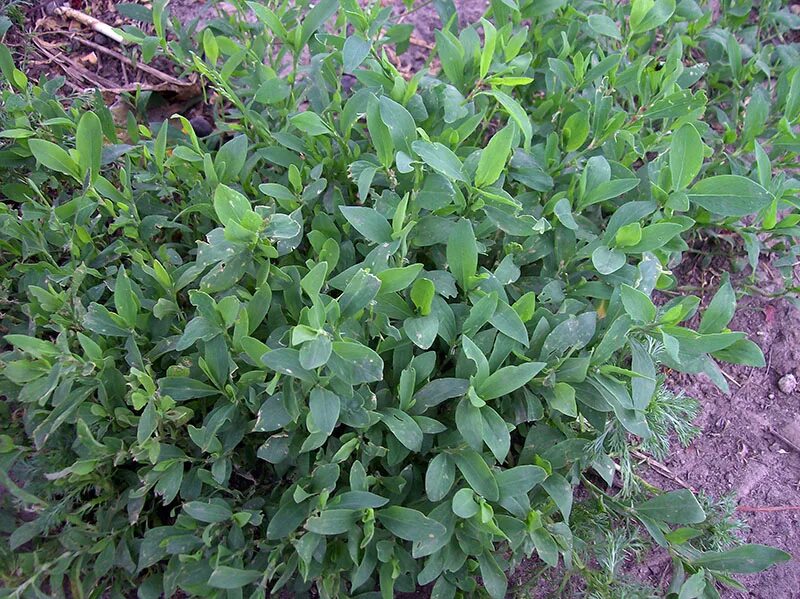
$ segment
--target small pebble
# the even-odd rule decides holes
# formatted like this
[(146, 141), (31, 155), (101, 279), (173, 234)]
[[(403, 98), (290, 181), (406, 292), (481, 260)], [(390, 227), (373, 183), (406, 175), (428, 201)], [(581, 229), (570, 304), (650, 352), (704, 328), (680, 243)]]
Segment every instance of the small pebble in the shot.
[(779, 389), (784, 393), (789, 394), (793, 393), (796, 389), (798, 385), (796, 378), (793, 374), (788, 374), (779, 379), (778, 384)]

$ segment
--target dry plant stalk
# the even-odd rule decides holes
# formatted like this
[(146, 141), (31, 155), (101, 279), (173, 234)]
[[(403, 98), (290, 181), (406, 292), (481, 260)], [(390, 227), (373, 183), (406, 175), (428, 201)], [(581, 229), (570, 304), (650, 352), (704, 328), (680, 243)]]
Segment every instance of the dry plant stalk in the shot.
[(81, 11), (76, 10), (66, 5), (54, 9), (54, 13), (58, 15), (73, 19), (89, 27), (99, 33), (120, 44), (124, 44), (124, 39), (114, 28), (103, 22)]

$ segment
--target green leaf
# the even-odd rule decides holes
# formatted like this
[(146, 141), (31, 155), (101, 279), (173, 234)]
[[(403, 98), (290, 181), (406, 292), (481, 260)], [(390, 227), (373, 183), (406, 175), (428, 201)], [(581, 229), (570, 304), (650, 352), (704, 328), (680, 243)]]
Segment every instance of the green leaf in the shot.
[(416, 129), (416, 124), (412, 116), (405, 107), (386, 96), (379, 97), (379, 108), (381, 117), (388, 129), (395, 147), (409, 154), (411, 153), (412, 145), (417, 136)]
[(371, 349), (361, 344), (352, 342), (334, 342), (332, 360), (335, 355), (339, 359), (334, 369), (337, 375), (348, 383), (353, 385), (383, 380), (383, 361), (378, 354)]
[(705, 521), (706, 514), (691, 491), (684, 489), (661, 494), (636, 506), (635, 510), (640, 514), (658, 521), (662, 521), (674, 524), (695, 524)]
[(584, 111), (580, 111), (572, 114), (566, 121), (563, 126), (563, 133), (566, 141), (564, 150), (570, 152), (574, 151), (581, 147), (588, 137), (590, 126), (588, 112)]
[(669, 157), (670, 170), (672, 177), (673, 189), (678, 190), (686, 188), (698, 174), (703, 164), (703, 143), (699, 134), (693, 125), (686, 123), (673, 135), (670, 146)]
[(423, 268), (423, 264), (415, 264), (410, 266), (404, 267), (391, 268), (384, 270), (377, 274), (378, 277), (381, 281), (380, 294), (392, 293), (401, 291), (408, 287), (416, 278)]
[(304, 368), (300, 363), (298, 350), (287, 348), (278, 348), (264, 354), (261, 358), (261, 362), (270, 369), (283, 374), (306, 381), (314, 381), (313, 374)]
[(388, 221), (382, 215), (372, 208), (353, 206), (341, 206), (340, 210), (349, 223), (360, 233), (367, 239), (375, 243), (386, 243), (392, 241), (392, 228)]
[(261, 21), (271, 30), (273, 34), (281, 40), (285, 42), (288, 40), (288, 34), (285, 28), (275, 12), (260, 2), (249, 2), (248, 0), (247, 4), (257, 17)]
[(369, 305), (377, 295), (382, 285), (381, 280), (373, 275), (362, 269), (355, 273), (341, 295), (338, 300), (342, 320), (350, 318)]
[(695, 599), (702, 596), (706, 586), (706, 575), (705, 571), (701, 569), (686, 580), (681, 587), (678, 599)]
[(66, 151), (59, 146), (51, 142), (37, 139), (31, 139), (27, 142), (33, 155), (39, 163), (49, 169), (71, 176), (80, 183), (82, 179), (79, 166), (69, 155)]
[(771, 547), (755, 544), (747, 544), (726, 551), (716, 552), (707, 552), (692, 561), (695, 566), (723, 572), (750, 573), (759, 572), (779, 563), (791, 560), (791, 555), (781, 550)]
[(503, 128), (491, 138), (487, 145), (481, 152), (475, 176), (475, 185), (479, 187), (490, 185), (497, 181), (504, 169), (509, 156), (514, 135), (514, 127), (509, 125)]
[(473, 517), (479, 512), (480, 508), (474, 497), (474, 490), (467, 488), (461, 488), (454, 495), (451, 502), (451, 508), (454, 514), (464, 519), (468, 519)]
[(529, 343), (528, 334), (525, 325), (517, 312), (500, 299), (497, 303), (496, 310), (489, 320), (490, 324), (502, 333), (527, 347)]
[(620, 289), (622, 302), (627, 314), (636, 321), (647, 323), (651, 322), (655, 319), (656, 313), (656, 307), (647, 295), (641, 291), (623, 283)]
[(464, 395), (469, 387), (469, 383), (466, 379), (452, 378), (440, 378), (431, 381), (414, 395), (415, 409), (415, 413), (419, 413), (440, 404), (448, 399), (457, 398)]
[(415, 280), (410, 292), (410, 298), (421, 315), (426, 316), (430, 314), (432, 301), (435, 295), (435, 285), (431, 280), (424, 278), (419, 278)]
[(609, 275), (617, 271), (625, 265), (626, 261), (626, 255), (618, 249), (611, 249), (605, 246), (599, 246), (592, 252), (592, 263), (599, 273), (603, 275)]
[(433, 458), (428, 465), (425, 477), (425, 487), (427, 496), (430, 501), (436, 503), (442, 500), (449, 492), (455, 480), (455, 464), (452, 458), (448, 454), (440, 453)]
[(158, 424), (158, 417), (153, 400), (147, 402), (147, 405), (140, 416), (137, 428), (137, 442), (141, 445), (148, 439), (156, 429)]
[(481, 398), (485, 400), (490, 400), (507, 395), (519, 388), (525, 385), (539, 373), (546, 365), (544, 362), (530, 362), (517, 366), (507, 366), (500, 369), (492, 374), (478, 386), (477, 391)]
[(621, 39), (619, 28), (616, 22), (606, 15), (598, 14), (593, 14), (588, 17), (587, 21), (590, 28), (597, 33), (617, 40)]
[(656, 369), (652, 358), (640, 343), (633, 339), (629, 339), (629, 344), (631, 349), (632, 361), (631, 370), (642, 376), (634, 377), (631, 382), (633, 406), (636, 410), (645, 410), (649, 405), (652, 399), (656, 389)]
[(401, 539), (418, 542), (446, 536), (447, 529), (439, 522), (428, 517), (416, 510), (399, 506), (392, 506), (376, 511), (377, 519), (391, 534)]
[(712, 353), (713, 357), (726, 362), (745, 365), (760, 368), (766, 366), (764, 355), (758, 345), (748, 339), (740, 339), (727, 347)]
[(330, 501), (329, 505), (336, 508), (358, 510), (372, 508), (378, 508), (383, 506), (388, 503), (388, 499), (367, 491), (349, 491), (340, 494)]
[(447, 77), (456, 87), (460, 87), (464, 78), (464, 49), (459, 40), (450, 31), (444, 30), (437, 30), (434, 32), (436, 41), (436, 50), (439, 56), (443, 71)]
[(130, 281), (124, 268), (122, 266), (118, 272), (114, 292), (114, 301), (116, 310), (119, 315), (131, 329), (135, 329), (139, 306), (139, 300), (133, 292)]
[(435, 314), (431, 314), (427, 316), (406, 319), (403, 324), (403, 330), (408, 338), (417, 346), (424, 350), (430, 348), (436, 338), (439, 328), (439, 320)]
[(482, 432), (483, 434), (483, 440), (498, 462), (503, 463), (510, 449), (510, 434), (506, 422), (495, 410), (488, 406), (484, 406), (480, 411), (483, 422)]
[(81, 117), (78, 124), (76, 132), (76, 149), (79, 155), (80, 165), (82, 169), (90, 174), (90, 179), (93, 183), (100, 173), (102, 152), (103, 136), (102, 127), (99, 117), (93, 112), (85, 112)]
[(317, 516), (309, 518), (304, 527), (311, 532), (323, 535), (334, 535), (346, 533), (358, 521), (359, 515), (358, 511), (354, 509), (334, 509), (336, 508), (323, 511)]
[(404, 447), (418, 453), (421, 449), (423, 438), (423, 433), (419, 426), (411, 416), (396, 408), (386, 408), (381, 411), (381, 420)]
[(224, 182), (233, 182), (237, 181), (247, 159), (248, 153), (248, 139), (246, 135), (237, 135), (222, 145), (218, 151), (214, 159), (214, 163), (220, 180)]
[(193, 399), (218, 395), (220, 391), (202, 382), (192, 378), (186, 377), (166, 377), (159, 380), (158, 386), (161, 394), (168, 396), (177, 402)]
[(722, 332), (732, 319), (734, 315), (736, 307), (736, 295), (729, 281), (729, 277), (725, 276), (722, 284), (703, 314), (698, 330), (701, 334)]
[(427, 141), (417, 140), (412, 143), (412, 149), (420, 158), (424, 162), (434, 170), (451, 179), (458, 181), (467, 182), (466, 178), (463, 171), (463, 165), (456, 155), (449, 148), (438, 142), (431, 143)]
[(326, 389), (315, 387), (311, 392), (309, 402), (310, 414), (313, 422), (317, 429), (327, 435), (331, 434), (338, 421), (340, 410), (340, 399), (337, 395)]
[(587, 190), (585, 197), (582, 198), (578, 205), (579, 209), (582, 210), (591, 205), (613, 199), (633, 189), (639, 185), (640, 180), (635, 178), (624, 178), (622, 179), (616, 179), (602, 182)]
[(325, 333), (317, 335), (317, 337), (303, 344), (299, 351), (299, 362), (302, 367), (307, 370), (313, 370), (326, 364), (332, 352), (332, 343), (329, 337)]
[(343, 67), (345, 73), (352, 73), (359, 67), (369, 54), (371, 46), (370, 42), (358, 35), (350, 35), (345, 41), (343, 48)]
[(557, 473), (553, 473), (546, 478), (541, 484), (549, 496), (553, 499), (563, 516), (565, 521), (568, 522), (572, 507), (573, 499), (573, 490), (571, 485), (564, 477)]
[(321, 0), (307, 13), (301, 21), (300, 40), (298, 50), (304, 46), (309, 41), (311, 37), (331, 16), (335, 14), (339, 4), (338, 0)]
[(757, 183), (745, 177), (737, 175), (720, 175), (704, 179), (697, 183), (689, 190), (688, 195), (690, 201), (710, 212), (724, 216), (739, 217), (757, 213), (772, 202), (773, 197), (770, 192)]
[(209, 578), (208, 583), (210, 587), (222, 589), (238, 589), (248, 585), (258, 580), (264, 576), (262, 572), (254, 570), (247, 570), (224, 566), (217, 566), (214, 570)]
[(317, 113), (309, 111), (305, 111), (291, 117), (289, 121), (302, 132), (312, 136), (329, 135), (333, 133), (330, 128)]
[(676, 5), (675, 0), (634, 0), (631, 4), (632, 6), (630, 20), (630, 25), (632, 34), (639, 34), (660, 26), (666, 23), (674, 13)]
[(448, 239), (446, 251), (449, 270), (455, 277), (462, 289), (466, 290), (470, 288), (470, 279), (477, 274), (478, 250), (475, 235), (470, 220), (462, 219), (456, 223)]
[(482, 91), (481, 94), (490, 96), (496, 99), (510, 116), (521, 130), (525, 139), (525, 148), (529, 147), (532, 139), (533, 130), (529, 116), (525, 110), (515, 99), (501, 91), (497, 90)]
[(471, 449), (465, 449), (453, 456), (457, 466), (466, 481), (474, 491), (489, 501), (497, 501), (499, 498), (499, 491), (497, 483), (491, 471), (481, 455), (477, 452)]
[(495, 476), (498, 486), (500, 498), (504, 498), (525, 495), (536, 485), (541, 483), (548, 477), (546, 472), (542, 467), (531, 465), (521, 465), (497, 472)]
[(25, 335), (17, 334), (10, 334), (3, 337), (3, 340), (12, 345), (21, 351), (28, 353), (37, 358), (50, 358), (58, 356), (61, 352), (53, 343)]
[(557, 382), (553, 388), (553, 399), (549, 401), (551, 408), (571, 417), (577, 417), (577, 407), (575, 399), (575, 389), (569, 384), (562, 382)]
[(488, 72), (495, 52), (496, 42), (497, 36), (496, 29), (492, 23), (482, 17), (481, 22), (484, 33), (484, 45), (481, 53), (479, 75), (483, 79)]
[(227, 227), (232, 223), (238, 224), (242, 222), (246, 215), (253, 212), (251, 206), (250, 201), (243, 195), (237, 191), (223, 184), (217, 186), (214, 195), (214, 208), (220, 222)]
[(183, 505), (184, 511), (191, 517), (201, 522), (208, 523), (218, 523), (227, 521), (232, 517), (233, 513), (228, 505), (221, 501), (217, 500), (211, 502), (195, 501), (188, 502)]
[(492, 599), (502, 599), (506, 596), (507, 588), (507, 580), (505, 574), (496, 561), (493, 555), (489, 551), (485, 551), (477, 557), (484, 587)]

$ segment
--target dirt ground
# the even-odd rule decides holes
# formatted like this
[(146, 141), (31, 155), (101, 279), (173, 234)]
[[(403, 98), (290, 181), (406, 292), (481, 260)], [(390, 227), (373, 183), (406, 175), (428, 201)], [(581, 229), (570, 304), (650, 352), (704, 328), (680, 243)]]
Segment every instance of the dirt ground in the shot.
[[(800, 490), (800, 384), (792, 386), (789, 374), (800, 380), (800, 311), (785, 299), (743, 297), (730, 328), (745, 331), (762, 349), (769, 363), (765, 369), (725, 366), (731, 389), (730, 396), (720, 392), (706, 378), (672, 374), (667, 383), (700, 401), (703, 410), (696, 423), (703, 433), (688, 449), (676, 449), (664, 465), (671, 475), (654, 468), (646, 471), (646, 479), (665, 488), (678, 488), (677, 479), (697, 490), (716, 496), (734, 493), (739, 506), (739, 516), (750, 526), (744, 537), (746, 541), (777, 546), (793, 554), (796, 559), (763, 573), (739, 578), (751, 589), (748, 594), (724, 591), (724, 599), (758, 598), (783, 599), (800, 598)], [(74, 52), (81, 67), (105, 81), (115, 79), (117, 87), (134, 82), (134, 70), (121, 68), (119, 58), (61, 34), (60, 39), (42, 38), (61, 44), (60, 49)], [(424, 63), (436, 28), (441, 25), (432, 4), (423, 5), (402, 18), (415, 26), (415, 42), (400, 59), (401, 67), (412, 69)], [(716, 288), (722, 270), (691, 263), (682, 267), (681, 284), (700, 286), (707, 302)], [(200, 25), (215, 17), (212, 9), (202, 0), (175, 0), (169, 4), (171, 13), (186, 25), (197, 18)], [(663, 580), (670, 565), (668, 557), (654, 553), (644, 564), (631, 569), (651, 583)], [(455, 0), (462, 24), (479, 19), (488, 3), (484, 0)], [(61, 21), (43, 22), (48, 16), (44, 2), (33, 2), (28, 10), (29, 18), (48, 28), (75, 29), (75, 25)], [(101, 18), (114, 25), (123, 23), (110, 0), (101, 0)], [(768, 292), (775, 287), (775, 275), (768, 264), (759, 273), (759, 287)], [(41, 73), (55, 68), (46, 60), (32, 65)], [(398, 16), (408, 11), (400, 1), (391, 1)], [(545, 588), (531, 589), (529, 597), (544, 597)], [(159, 83), (151, 75), (137, 73), (142, 82)], [(523, 567), (511, 580), (524, 580), (524, 571), (534, 568)], [(90, 39), (106, 48), (101, 35)], [(416, 599), (429, 596), (423, 591), (413, 594)], [(94, 60), (84, 58), (94, 51)]]
[[(748, 542), (776, 546), (792, 554), (794, 559), (762, 573), (736, 577), (750, 589), (748, 593), (724, 592), (725, 599), (758, 598), (791, 599), (800, 598), (800, 431), (800, 329), (800, 310), (786, 299), (746, 296), (739, 300), (737, 312), (729, 328), (747, 332), (750, 338), (761, 347), (767, 362), (766, 369), (725, 365), (723, 369), (730, 385), (730, 395), (723, 394), (704, 376), (670, 375), (669, 386), (699, 400), (703, 411), (695, 423), (703, 432), (687, 449), (676, 450), (664, 464), (673, 475), (696, 490), (718, 497), (733, 493), (738, 503), (738, 516), (750, 527), (742, 536)], [(705, 302), (709, 301), (726, 266), (724, 262), (708, 267), (690, 261), (682, 266), (681, 284), (699, 286)], [(755, 285), (764, 293), (773, 293), (779, 286), (780, 275), (767, 263), (761, 263)], [(665, 487), (678, 488), (676, 481), (651, 469), (646, 478)], [(650, 575), (658, 581), (670, 563), (663, 561), (650, 561)]]

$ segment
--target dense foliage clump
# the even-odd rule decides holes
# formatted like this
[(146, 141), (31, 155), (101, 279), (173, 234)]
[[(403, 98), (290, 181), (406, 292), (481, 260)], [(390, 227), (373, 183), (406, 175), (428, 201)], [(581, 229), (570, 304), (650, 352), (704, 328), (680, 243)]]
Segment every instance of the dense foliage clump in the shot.
[(717, 585), (738, 585), (728, 574), (757, 571), (789, 557), (768, 547), (736, 544), (723, 509), (684, 490), (662, 493), (636, 476), (633, 451), (668, 455), (670, 437), (689, 442), (697, 403), (663, 388), (660, 367), (707, 375), (726, 388), (717, 361), (762, 366), (762, 352), (742, 333), (729, 331), (736, 295), (726, 281), (703, 311), (696, 331), (683, 325), (698, 312), (700, 298), (673, 293), (671, 301), (653, 303), (653, 292), (675, 288), (674, 269), (698, 232), (743, 244), (754, 269), (762, 249), (793, 265), (797, 182), (779, 168), (797, 160), (800, 87), (798, 48), (780, 38), (798, 19), (777, 2), (763, 4), (752, 22), (748, 2), (729, 8), (718, 23), (692, 0), (636, 0), (630, 3), (493, 1), (484, 20), (459, 30), (450, 2), (436, 2), (446, 27), (436, 33), (435, 67), (402, 74), (391, 59), (408, 46), (409, 26), (391, 23), (391, 9), (325, 0), (311, 7), (302, 2), (234, 3), (236, 14), (212, 21), (193, 43), (155, 1), (147, 25), (124, 32), (147, 60), (159, 54), (202, 81), (214, 120), (214, 132), (200, 139), (184, 116), (150, 124), (134, 109), (119, 123), (99, 95), (63, 96), (60, 77), (31, 83), (0, 45), (4, 85), (0, 99), (0, 390), (2, 405), (3, 594), (17, 596), (141, 596), (263, 597), (284, 587), (327, 597), (386, 596), (432, 583), (434, 597), (507, 594), (507, 570), (532, 555), (543, 572), (559, 568), (601, 596), (624, 596), (616, 577), (628, 551), (649, 541), (670, 552), (675, 569), (670, 591), (681, 597), (719, 597)]

